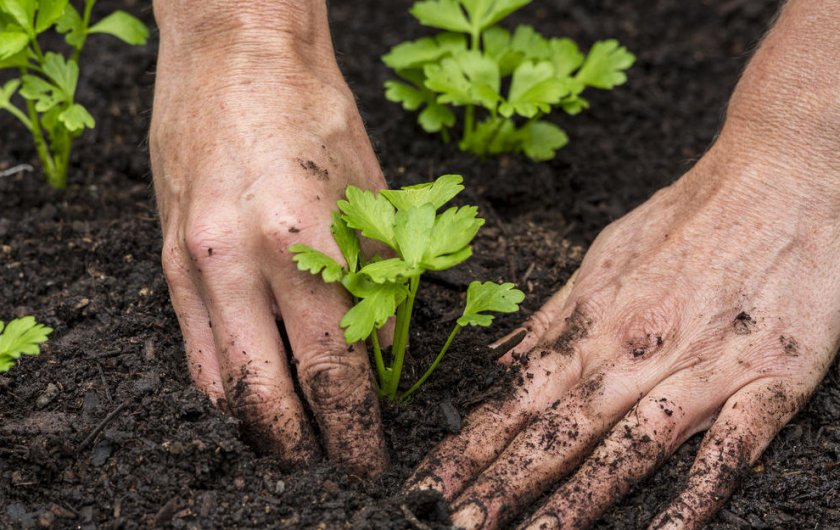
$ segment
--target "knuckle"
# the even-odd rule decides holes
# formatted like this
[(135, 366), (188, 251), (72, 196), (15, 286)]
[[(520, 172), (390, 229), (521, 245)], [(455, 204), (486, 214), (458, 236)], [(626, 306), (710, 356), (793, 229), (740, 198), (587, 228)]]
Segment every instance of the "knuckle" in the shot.
[(183, 234), (183, 247), (190, 258), (196, 261), (213, 255), (214, 251), (218, 253), (222, 247), (230, 247), (235, 231), (227, 220), (210, 217), (192, 220), (186, 223)]
[(616, 334), (622, 349), (633, 359), (640, 359), (647, 358), (661, 350), (666, 343), (676, 337), (682, 311), (680, 304), (673, 299), (664, 299), (651, 304), (646, 304), (639, 308), (634, 307), (625, 312), (625, 317), (617, 319), (618, 325)]
[(189, 270), (185, 261), (183, 254), (178, 245), (169, 242), (165, 242), (161, 251), (161, 265), (164, 276), (170, 285), (179, 285), (189, 278)]
[(259, 377), (245, 374), (234, 383), (233, 387), (226, 392), (230, 410), (237, 417), (249, 423), (257, 424), (270, 423), (274, 418), (278, 404), (282, 398), (282, 394), (276, 385)]
[(303, 356), (298, 366), (298, 374), (305, 392), (309, 398), (312, 405), (323, 411), (333, 411), (343, 408), (346, 401), (356, 398), (363, 399), (364, 395), (359, 393), (361, 389), (366, 394), (370, 387), (370, 376), (366, 358), (356, 354), (353, 345), (347, 346), (342, 344), (337, 348), (332, 348), (315, 354)]

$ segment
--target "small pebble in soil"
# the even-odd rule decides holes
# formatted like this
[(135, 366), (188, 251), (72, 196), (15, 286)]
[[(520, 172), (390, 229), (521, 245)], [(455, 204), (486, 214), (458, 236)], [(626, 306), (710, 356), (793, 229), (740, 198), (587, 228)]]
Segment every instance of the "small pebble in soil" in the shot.
[(450, 400), (445, 400), (440, 405), (441, 410), (447, 432), (455, 434), (459, 433), (461, 429), (461, 416)]
[(59, 395), (60, 391), (59, 387), (53, 383), (49, 383), (45, 390), (39, 396), (36, 401), (36, 406), (40, 409), (44, 408), (50, 403)]

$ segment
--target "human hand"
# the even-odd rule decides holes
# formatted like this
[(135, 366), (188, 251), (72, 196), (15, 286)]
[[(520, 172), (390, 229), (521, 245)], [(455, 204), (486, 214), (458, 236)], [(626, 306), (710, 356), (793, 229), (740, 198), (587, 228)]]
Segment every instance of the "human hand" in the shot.
[[(341, 262), (341, 255), (330, 233), (331, 211), (349, 183), (368, 190), (386, 186), (351, 93), (335, 63), (324, 2), (233, 4), (213, 1), (194, 4), (187, 2), (155, 2), (155, 12), (160, 28), (161, 40), (150, 141), (153, 174), (164, 237), (162, 260), (171, 296), (184, 337), (190, 372), (197, 387), (239, 418), (255, 443), (293, 463), (316, 459), (320, 448), (293, 383), (293, 370), (319, 427), (328, 456), (360, 474), (376, 474), (387, 466), (377, 398), (364, 345), (347, 346), (338, 323), (351, 304), (341, 287), (297, 270), (287, 247), (298, 242), (322, 249)], [(286, 351), (275, 321), (282, 319), (292, 352)], [(286, 362), (291, 352), (294, 370)]]
[(827, 0), (789, 1), (778, 23), (747, 70), (731, 102), (727, 122), (716, 145), (688, 174), (603, 231), (593, 244), (575, 276), (524, 325), (525, 338), (501, 359), (516, 366), (512, 387), (499, 398), (478, 408), (465, 420), (461, 433), (445, 440), (424, 461), (409, 482), (409, 488), (439, 490), (453, 507), (452, 522), (464, 529), (494, 529), (506, 524), (544, 492), (555, 491), (521, 526), (528, 529), (582, 528), (593, 524), (604, 511), (660, 465), (693, 434), (707, 430), (685, 487), (651, 523), (651, 528), (695, 528), (711, 517), (728, 497), (741, 473), (758, 458), (782, 426), (795, 414), (822, 379), (840, 344), (840, 166), (837, 155), (840, 106), (835, 90), (840, 78), (833, 60), (840, 51), (836, 25), (840, 20), (840, 5)]

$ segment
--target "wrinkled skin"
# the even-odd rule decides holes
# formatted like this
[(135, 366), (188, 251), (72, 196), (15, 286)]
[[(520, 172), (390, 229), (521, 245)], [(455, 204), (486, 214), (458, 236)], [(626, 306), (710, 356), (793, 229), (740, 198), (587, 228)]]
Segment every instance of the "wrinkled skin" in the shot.
[(547, 490), (553, 492), (541, 506), (531, 507), (521, 529), (587, 528), (611, 505), (652, 472), (692, 435), (707, 430), (684, 489), (650, 523), (651, 528), (696, 528), (710, 518), (728, 497), (740, 477), (808, 398), (828, 370), (840, 343), (840, 178), (840, 101), (835, 93), (838, 79), (828, 55), (840, 53), (840, 40), (830, 25), (840, 22), (840, 8), (835, 1), (790, 2), (778, 24), (750, 66), (732, 100), (726, 125), (717, 143), (688, 174), (603, 231), (594, 242), (574, 278), (523, 325), (495, 345), (507, 344), (524, 330), (524, 339), (500, 359), (517, 369), (510, 389), (469, 414), (460, 433), (447, 439), (427, 457), (410, 480), (409, 489), (438, 489), (452, 505), (452, 522), (461, 529), (492, 529), (505, 526)]
[[(376, 394), (364, 345), (347, 346), (337, 323), (351, 304), (341, 287), (296, 269), (287, 247), (302, 242), (342, 260), (330, 233), (331, 213), (349, 183), (365, 189), (385, 188), (384, 180), (350, 92), (335, 63), (323, 4), (300, 9), (281, 3), (261, 9), (218, 2), (195, 4), (183, 2), (156, 2), (155, 13), (162, 32), (150, 143), (154, 178), (164, 237), (162, 264), (184, 338), (190, 371), (196, 385), (224, 408), (240, 418), (254, 443), (294, 464), (316, 459), (321, 451), (301, 401), (306, 399), (319, 425), (327, 455), (355, 472), (374, 476), (387, 465)], [(292, 351), (285, 350), (275, 319), (281, 319)], [(290, 356), (304, 395), (294, 393)]]

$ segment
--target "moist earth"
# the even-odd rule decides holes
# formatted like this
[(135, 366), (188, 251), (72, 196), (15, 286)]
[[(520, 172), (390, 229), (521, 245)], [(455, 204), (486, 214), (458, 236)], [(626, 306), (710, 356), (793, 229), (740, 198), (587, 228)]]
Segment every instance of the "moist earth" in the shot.
[[(599, 230), (687, 170), (713, 140), (739, 74), (779, 6), (776, 0), (681, 1), (542, 0), (522, 10), (511, 22), (532, 24), (545, 34), (570, 36), (586, 47), (599, 38), (616, 37), (639, 56), (628, 83), (610, 93), (591, 93), (592, 109), (575, 118), (557, 117), (572, 139), (551, 163), (536, 164), (515, 155), (480, 161), (421, 132), (412, 117), (383, 99), (382, 83), (391, 76), (378, 57), (399, 41), (428, 33), (407, 15), (408, 0), (332, 1), (330, 8), (339, 61), (354, 91), (385, 172), (393, 186), (426, 181), (444, 173), (463, 173), (468, 186), (463, 200), (479, 206), (487, 221), (470, 264), (429, 278), (418, 299), (406, 378), (415, 378), (432, 359), (441, 343), (440, 326), (454, 321), (470, 279), (515, 281), (528, 295), (520, 315), (500, 317), (492, 330), (464, 330), (439, 369), (410, 405), (384, 410), (384, 425), (393, 466), (383, 478), (366, 482), (323, 463), (301, 470), (288, 469), (273, 457), (257, 455), (242, 439), (240, 423), (213, 408), (190, 384), (178, 328), (159, 266), (160, 235), (151, 188), (146, 139), (154, 81), (156, 34), (147, 47), (133, 48), (107, 38), (90, 39), (78, 95), (97, 119), (97, 128), (79, 139), (71, 165), (69, 190), (57, 193), (46, 188), (38, 171), (0, 178), (0, 318), (33, 314), (56, 330), (41, 357), (26, 358), (0, 381), (0, 528), (217, 528), (250, 527), (420, 529), (445, 527), (445, 508), (432, 496), (401, 498), (398, 488), (423, 455), (449, 432), (458, 431), (463, 414), (489, 394), (503, 374), (485, 345), (514, 327), (564, 283)], [(840, 528), (840, 371), (836, 363), (813, 397), (752, 467), (710, 528)], [(700, 438), (696, 437), (597, 523), (597, 528), (643, 528), (684, 482)], [(0, 131), (0, 170), (25, 162), (37, 166), (35, 153), (23, 130), (4, 114)], [(152, 24), (151, 8), (144, 1), (100, 1), (96, 13), (126, 8)]]

